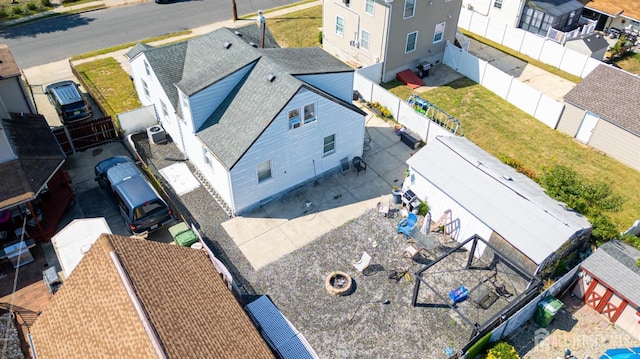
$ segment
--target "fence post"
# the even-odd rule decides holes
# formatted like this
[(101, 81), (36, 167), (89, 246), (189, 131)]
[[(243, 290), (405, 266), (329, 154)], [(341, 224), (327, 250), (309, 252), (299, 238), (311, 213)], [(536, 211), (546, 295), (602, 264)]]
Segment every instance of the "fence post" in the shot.
[(398, 122), (400, 121), (400, 117), (401, 103), (404, 101), (398, 97), (397, 112), (395, 118)]
[(73, 142), (73, 139), (71, 135), (68, 130), (66, 125), (64, 125), (62, 126), (65, 134), (65, 136), (67, 136), (68, 143), (69, 143), (73, 154), (75, 155), (77, 154), (76, 151), (75, 146)]

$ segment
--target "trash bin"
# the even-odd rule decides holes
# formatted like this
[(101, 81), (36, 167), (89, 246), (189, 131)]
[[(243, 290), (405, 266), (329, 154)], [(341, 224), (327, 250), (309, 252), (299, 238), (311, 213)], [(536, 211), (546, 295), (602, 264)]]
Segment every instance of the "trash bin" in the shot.
[(185, 222), (180, 223), (173, 226), (168, 229), (169, 232), (172, 236), (174, 240), (179, 246), (188, 247), (195, 243), (198, 239), (195, 233), (189, 228)]
[(548, 296), (543, 299), (538, 305), (535, 317), (535, 321), (540, 327), (545, 328), (552, 322), (556, 315), (559, 310), (564, 306), (562, 302), (554, 297)]

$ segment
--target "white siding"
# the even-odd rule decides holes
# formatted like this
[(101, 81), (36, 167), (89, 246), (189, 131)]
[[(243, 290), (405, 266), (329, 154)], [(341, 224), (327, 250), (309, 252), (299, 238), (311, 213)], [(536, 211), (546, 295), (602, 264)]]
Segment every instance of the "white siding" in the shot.
[(253, 63), (249, 66), (245, 67), (197, 93), (190, 97), (190, 103), (192, 119), (194, 124), (194, 128), (199, 129), (207, 119), (227, 96), (231, 91), (247, 73), (253, 66)]
[[(145, 106), (153, 105), (155, 101), (161, 94), (164, 95), (164, 91), (154, 74), (153, 70), (151, 69), (151, 75), (147, 75), (144, 64), (146, 60), (146, 56), (142, 53), (135, 58), (130, 63), (135, 87), (140, 101)], [(144, 90), (142, 80), (147, 84), (147, 88), (149, 92), (149, 96), (146, 95)]]
[(353, 79), (354, 75), (353, 72), (348, 72), (344, 73), (323, 74), (313, 75), (305, 75), (295, 76), (299, 79), (348, 103), (352, 103), (353, 85)]
[[(230, 187), (229, 174), (226, 169), (218, 160), (214, 155), (209, 156), (210, 160), (210, 163), (205, 163), (204, 146), (197, 137), (193, 136), (194, 138), (187, 147), (188, 147), (191, 152), (189, 159), (205, 177), (211, 185), (227, 204), (232, 205), (232, 200)], [(189, 135), (190, 139), (193, 135)]]
[[(263, 200), (269, 199), (299, 184), (314, 178), (314, 167), (318, 176), (337, 167), (343, 157), (361, 156), (363, 149), (364, 127), (364, 116), (334, 102), (305, 89), (301, 89), (231, 171), (231, 175), (235, 208), (238, 213), (253, 208)], [(287, 114), (290, 109), (301, 108), (305, 105), (316, 102), (316, 121), (296, 129), (289, 130), (289, 126)], [(271, 159), (272, 178), (258, 184), (256, 165)], [(332, 134), (336, 135), (335, 153), (323, 157), (322, 152), (324, 137)]]
[[(492, 233), (492, 229), (482, 222), (467, 210), (415, 170), (411, 168), (409, 177), (405, 180), (404, 189), (410, 189), (422, 200), (426, 202), (429, 206), (432, 217), (432, 221), (436, 222), (446, 210), (451, 210), (453, 234), (454, 239), (459, 242), (462, 242), (475, 234), (477, 234), (486, 240), (490, 239)], [(486, 246), (484, 243), (478, 242), (475, 255), (478, 257), (481, 256)], [(471, 242), (466, 247), (470, 251)]]

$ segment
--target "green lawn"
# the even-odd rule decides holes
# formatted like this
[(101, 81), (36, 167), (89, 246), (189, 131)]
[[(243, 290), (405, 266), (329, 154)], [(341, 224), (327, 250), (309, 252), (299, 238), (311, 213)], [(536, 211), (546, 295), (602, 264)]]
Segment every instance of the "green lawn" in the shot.
[(283, 47), (309, 47), (320, 46), (319, 37), (320, 29), (322, 26), (322, 6), (318, 5), (310, 8), (286, 14), (281, 17), (276, 17), (267, 19), (267, 26), (278, 42)]
[[(469, 79), (464, 78), (420, 95), (460, 120), (466, 137), (496, 157), (508, 156), (521, 162), (524, 166), (541, 176), (543, 167), (558, 164), (573, 168), (582, 178), (599, 180), (610, 184), (613, 190), (626, 199), (621, 211), (616, 213), (608, 213), (619, 230), (624, 230), (630, 226), (640, 213), (640, 173), (598, 152), (580, 144), (570, 137), (550, 128)], [(394, 86), (387, 84), (396, 95), (406, 96), (406, 86)]]
[(82, 78), (96, 98), (110, 113), (108, 113), (115, 118), (116, 113), (126, 112), (141, 107), (138, 97), (132, 82), (128, 75), (114, 58), (110, 57), (104, 59), (96, 60), (75, 66)]
[(627, 71), (635, 74), (640, 75), (640, 53), (630, 53), (614, 61), (618, 66)]

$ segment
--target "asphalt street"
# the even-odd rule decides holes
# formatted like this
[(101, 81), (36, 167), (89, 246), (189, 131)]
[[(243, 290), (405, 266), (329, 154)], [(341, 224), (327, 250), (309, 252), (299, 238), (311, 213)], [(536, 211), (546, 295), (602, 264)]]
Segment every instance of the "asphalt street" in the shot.
[[(26, 68), (65, 59), (75, 55), (175, 32), (199, 27), (232, 18), (232, 4), (230, 0), (201, 0), (197, 1), (179, 1), (169, 4), (157, 4), (152, 1), (133, 5), (116, 7), (57, 17), (0, 30), (0, 43), (7, 44), (20, 68)], [(268, 9), (297, 2), (294, 0), (253, 0), (249, 1), (237, 1), (238, 15), (254, 13), (259, 9)]]

